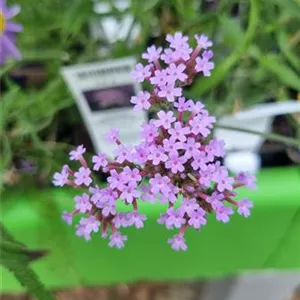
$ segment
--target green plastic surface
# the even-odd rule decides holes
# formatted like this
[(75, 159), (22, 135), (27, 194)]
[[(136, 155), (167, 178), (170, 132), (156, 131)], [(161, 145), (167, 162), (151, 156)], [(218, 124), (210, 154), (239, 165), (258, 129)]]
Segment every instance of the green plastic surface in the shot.
[[(189, 247), (187, 252), (174, 252), (167, 243), (167, 239), (175, 233), (167, 230), (155, 221), (163, 209), (163, 205), (143, 203), (140, 207), (142, 212), (147, 213), (148, 219), (144, 228), (139, 230), (131, 228), (123, 230), (128, 236), (127, 246), (121, 250), (109, 248), (106, 241), (95, 234), (89, 243), (75, 236), (73, 226), (69, 226), (61, 221), (61, 210), (72, 210), (72, 198), (77, 191), (66, 188), (61, 188), (29, 191), (25, 190), (9, 191), (2, 196), (2, 220), (14, 236), (32, 249), (49, 249), (48, 256), (32, 264), (43, 282), (50, 288), (58, 288), (80, 285), (102, 285), (139, 280), (177, 280), (221, 276), (248, 270), (274, 268), (287, 269), (300, 268), (300, 170), (296, 167), (284, 168), (263, 170), (258, 176), (258, 190), (252, 191), (241, 189), (238, 197), (248, 197), (254, 201), (252, 215), (248, 220), (236, 214), (228, 224), (218, 223), (212, 215), (206, 226), (198, 232), (192, 229), (187, 231), (186, 238)], [(1, 291), (18, 291), (22, 289), (10, 273), (2, 269)]]

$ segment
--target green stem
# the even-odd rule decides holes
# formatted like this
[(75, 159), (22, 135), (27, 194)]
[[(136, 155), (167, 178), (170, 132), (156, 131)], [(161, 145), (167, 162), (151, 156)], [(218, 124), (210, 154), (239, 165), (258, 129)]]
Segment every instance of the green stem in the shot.
[(298, 147), (300, 147), (300, 140), (298, 140), (280, 135), (276, 134), (270, 133), (261, 132), (249, 129), (242, 128), (233, 126), (216, 124), (215, 128), (220, 128), (222, 129), (235, 131), (247, 133), (261, 136), (269, 140), (277, 142), (280, 142), (289, 146)]

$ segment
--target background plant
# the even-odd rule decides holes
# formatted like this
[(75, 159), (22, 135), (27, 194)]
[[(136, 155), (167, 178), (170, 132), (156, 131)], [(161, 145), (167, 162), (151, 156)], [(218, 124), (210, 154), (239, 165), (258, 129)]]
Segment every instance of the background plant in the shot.
[[(42, 0), (37, 3), (33, 0), (21, 0), (17, 2), (22, 6), (22, 12), (16, 20), (24, 25), (25, 31), (19, 37), (19, 46), (25, 57), (21, 63), (11, 62), (1, 69), (1, 167), (1, 183), (15, 183), (20, 175), (18, 161), (31, 159), (40, 178), (39, 183), (43, 183), (57, 166), (64, 151), (72, 144), (80, 143), (82, 138), (74, 133), (83, 125), (73, 100), (60, 76), (61, 67), (65, 65), (104, 60), (108, 58), (132, 55), (140, 55), (149, 43), (162, 44), (165, 34), (179, 30), (191, 35), (197, 32), (205, 32), (214, 42), (216, 69), (209, 80), (202, 78), (195, 82), (188, 92), (189, 96), (198, 99), (204, 99), (209, 109), (219, 116), (227, 112), (270, 99), (278, 101), (299, 97), (300, 77), (300, 4), (295, 0), (282, 1), (272, 0), (264, 2), (258, 0), (240, 1), (159, 0), (143, 1), (133, 0), (120, 8), (121, 1), (106, 1), (108, 9), (102, 13), (95, 13), (94, 2), (83, 0)], [(91, 39), (90, 22), (98, 22), (112, 16), (121, 23), (129, 13), (132, 17), (132, 23), (125, 38), (111, 42), (104, 35), (96, 39)], [(20, 81), (16, 83), (20, 67), (37, 63), (41, 65), (39, 79), (46, 78), (40, 86), (25, 84), (26, 88), (20, 86)], [(32, 181), (31, 172), (22, 174), (22, 182)], [(139, 33), (135, 34), (138, 25)], [(294, 126), (300, 126), (294, 121)]]

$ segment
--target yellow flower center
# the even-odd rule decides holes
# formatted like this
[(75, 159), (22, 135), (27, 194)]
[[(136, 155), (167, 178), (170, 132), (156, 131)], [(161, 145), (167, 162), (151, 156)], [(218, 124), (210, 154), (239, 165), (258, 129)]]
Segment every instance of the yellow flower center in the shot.
[(6, 21), (3, 13), (1, 11), (0, 13), (0, 33), (1, 35), (4, 31), (6, 26)]

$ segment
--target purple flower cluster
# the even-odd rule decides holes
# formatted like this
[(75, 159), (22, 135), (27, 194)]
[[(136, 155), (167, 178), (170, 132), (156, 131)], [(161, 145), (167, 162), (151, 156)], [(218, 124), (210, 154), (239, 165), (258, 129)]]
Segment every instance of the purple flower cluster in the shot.
[[(98, 232), (100, 225), (103, 239), (109, 236), (109, 246), (122, 248), (128, 237), (121, 234), (121, 227), (134, 226), (139, 229), (143, 227), (147, 217), (139, 212), (139, 201), (160, 202), (167, 207), (157, 221), (169, 230), (177, 229), (177, 233), (167, 241), (174, 250), (187, 250), (184, 234), (187, 228), (199, 229), (207, 223), (207, 214), (214, 214), (217, 220), (224, 223), (228, 222), (236, 206), (238, 214), (248, 218), (253, 203), (248, 199), (234, 200), (237, 194), (235, 190), (242, 186), (255, 189), (255, 179), (252, 175), (241, 173), (234, 177), (230, 176), (227, 169), (221, 165), (220, 160), (224, 155), (224, 142), (211, 137), (211, 131), (216, 119), (208, 113), (203, 104), (185, 98), (182, 91), (183, 87), (190, 84), (198, 73), (208, 77), (214, 65), (210, 60), (214, 54), (209, 48), (213, 45), (205, 35), (195, 36), (198, 45), (193, 50), (188, 43), (188, 37), (179, 32), (166, 37), (170, 48), (164, 49), (152, 46), (141, 56), (148, 61), (146, 65), (138, 63), (132, 74), (138, 82), (146, 81), (152, 85), (152, 90), (141, 92), (130, 100), (136, 110), (147, 110), (151, 107), (168, 107), (168, 109), (158, 109), (156, 118), (144, 124), (141, 129), (142, 143), (131, 147), (123, 145), (119, 138), (118, 130), (112, 129), (106, 136), (107, 141), (116, 144), (115, 160), (110, 162), (102, 152), (92, 158), (94, 172), (100, 170), (108, 175), (106, 187), (100, 188), (93, 183), (92, 172), (83, 156), (86, 149), (82, 145), (70, 152), (70, 159), (79, 161), (81, 166), (74, 172), (66, 165), (60, 173), (55, 173), (53, 183), (58, 186), (69, 185), (77, 187), (89, 187), (87, 191), (75, 197), (75, 208), (72, 213), (64, 212), (63, 219), (71, 225), (73, 217), (80, 212), (88, 216), (81, 218), (76, 228), (77, 235), (89, 240), (92, 232)], [(119, 212), (117, 202), (122, 202), (132, 207), (131, 212)]]

